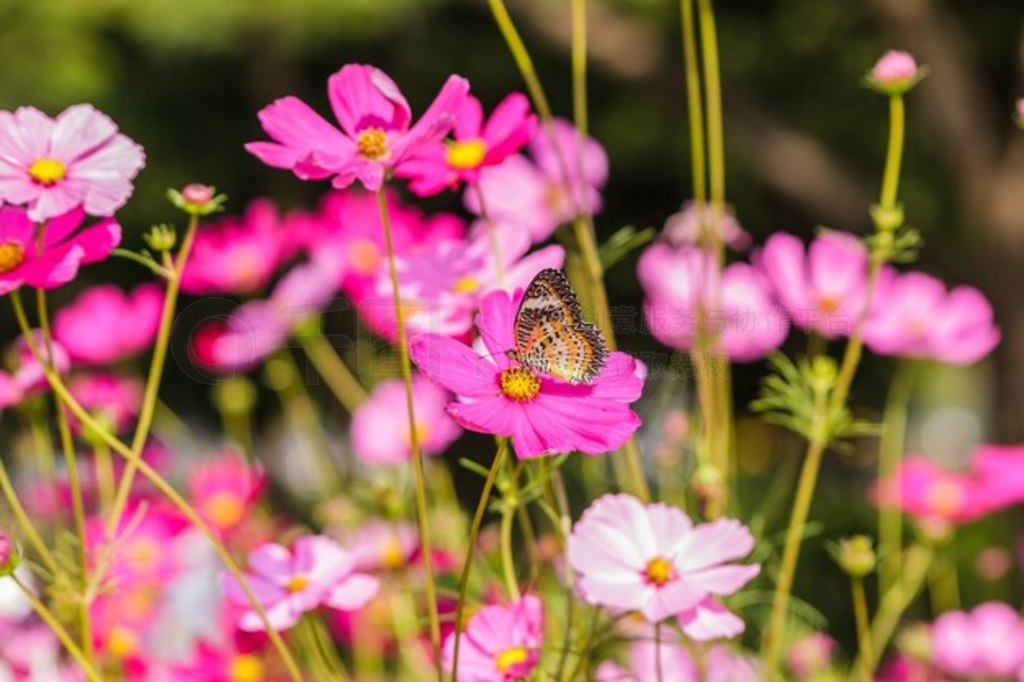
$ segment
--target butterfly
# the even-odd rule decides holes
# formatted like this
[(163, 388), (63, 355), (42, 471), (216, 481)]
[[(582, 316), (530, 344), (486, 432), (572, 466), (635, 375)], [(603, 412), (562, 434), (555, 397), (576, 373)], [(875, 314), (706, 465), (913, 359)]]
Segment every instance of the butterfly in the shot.
[(564, 274), (556, 269), (544, 269), (537, 274), (527, 287), (516, 314), (514, 325), (515, 349), (511, 354), (522, 366), (572, 384), (590, 383), (597, 377), (604, 365), (608, 352), (603, 333), (594, 325), (583, 321), (581, 307), (576, 295)]

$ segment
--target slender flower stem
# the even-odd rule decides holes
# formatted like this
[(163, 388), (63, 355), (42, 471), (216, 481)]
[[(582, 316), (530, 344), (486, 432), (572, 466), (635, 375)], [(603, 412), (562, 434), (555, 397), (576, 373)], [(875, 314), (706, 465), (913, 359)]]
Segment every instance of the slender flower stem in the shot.
[(509, 446), (507, 438), (497, 438), (497, 449), (482, 490), (470, 527), (466, 554), (459, 579), (454, 637), (452, 667), (452, 678), (453, 682), (458, 680), (459, 655), (466, 598), (471, 571), (473, 555), (475, 550), (482, 522), (497, 475), (504, 463)]
[[(515, 512), (519, 502), (515, 495), (510, 496), (514, 499), (508, 500), (502, 512), (500, 528), (500, 539), (503, 573), (507, 596), (512, 601), (518, 601), (521, 597), (517, 579), (513, 551), (512, 535)], [(513, 472), (512, 477), (517, 476), (517, 472)]]
[(901, 565), (903, 538), (903, 514), (901, 508), (901, 490), (895, 479), (903, 452), (909, 404), (914, 385), (915, 365), (910, 361), (904, 360), (898, 362), (890, 387), (883, 418), (883, 429), (879, 446), (879, 464), (878, 479), (885, 485), (891, 484), (888, 494), (892, 497), (879, 507), (879, 594), (886, 594), (897, 582), (902, 569)]
[(268, 637), (285, 664), (294, 682), (302, 682), (302, 676), (290, 652), (278, 633), (272, 627), (265, 611), (253, 592), (240, 568), (215, 533), (184, 498), (165, 479), (126, 444), (113, 435), (86, 410), (78, 402), (71, 394), (59, 376), (43, 365), (40, 351), (29, 333), (30, 329), (24, 309), (16, 293), (11, 298), (18, 323), (26, 338), (31, 353), (44, 369), (45, 376), (54, 393), (84, 427), (90, 429), (114, 451), (131, 463), (188, 519), (190, 523), (206, 536), (229, 573), (237, 580), (240, 587), (264, 626)]
[(882, 208), (894, 208), (897, 203), (905, 133), (905, 110), (903, 96), (900, 94), (890, 95), (890, 131), (888, 143), (885, 170), (883, 176), (880, 204)]
[(77, 644), (58, 620), (49, 610), (35, 595), (14, 573), (9, 576), (36, 613), (54, 633), (91, 682), (103, 682), (103, 678), (98, 674), (91, 661)]
[(93, 447), (95, 473), (101, 508), (106, 511), (110, 509), (113, 503), (115, 478), (110, 449), (105, 443), (99, 443)]
[[(559, 524), (558, 529), (564, 553), (572, 525), (571, 514), (565, 484), (559, 468), (551, 467), (547, 459), (543, 459), (543, 471), (547, 473), (550, 480), (559, 515)], [(575, 618), (576, 597), (574, 569), (566, 565), (565, 574), (566, 600), (567, 614), (564, 639), (555, 680), (561, 680), (566, 665), (570, 639)]]
[[(139, 416), (131, 446), (135, 459), (140, 458), (151, 428), (158, 400), (160, 386), (164, 370), (180, 287), (181, 277), (192, 248), (198, 223), (198, 215), (192, 214), (189, 219), (179, 252), (169, 273), (166, 293)], [(108, 538), (114, 538), (127, 506), (137, 467), (130, 458), (119, 483), (106, 528)]]
[(407, 415), (409, 424), (410, 444), (414, 474), (417, 517), (419, 527), (422, 557), (426, 588), (430, 634), (438, 681), (443, 682), (444, 675), (442, 666), (440, 642), (440, 626), (432, 561), (432, 551), (427, 499), (426, 480), (415, 415), (412, 380), (412, 373), (405, 324), (405, 312), (402, 302), (386, 196), (382, 187), (377, 193), (381, 222), (385, 238), (395, 314), (396, 330), (396, 343), (399, 354), (402, 377), (405, 387)]
[(694, 19), (694, 0), (680, 0), (682, 31), (683, 56), (686, 69), (686, 83), (691, 150), (691, 167), (693, 186), (693, 196), (698, 206), (703, 206), (707, 196), (707, 176), (703, 108), (701, 97), (701, 88), (696, 47), (696, 35)]
[(62, 575), (62, 571), (48, 548), (42, 539), (20, 501), (8, 474), (7, 468), (0, 458), (0, 489), (22, 531), (22, 533), (48, 571), (55, 576)]
[[(863, 660), (869, 660), (871, 656), (871, 640), (867, 602), (863, 578), (859, 577), (851, 577), (851, 591), (858, 643), (859, 657)], [(853, 670), (853, 675), (864, 680), (870, 680), (870, 676), (864, 671)]]
[(367, 399), (367, 392), (332, 345), (318, 329), (315, 333), (301, 333), (297, 335), (304, 351), (339, 403), (351, 414)]

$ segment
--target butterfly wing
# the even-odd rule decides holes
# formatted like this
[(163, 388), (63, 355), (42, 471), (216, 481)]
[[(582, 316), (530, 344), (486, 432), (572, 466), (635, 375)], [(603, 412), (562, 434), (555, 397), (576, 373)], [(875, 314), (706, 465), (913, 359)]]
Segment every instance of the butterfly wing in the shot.
[(559, 270), (545, 269), (538, 273), (528, 286), (518, 309), (515, 321), (516, 358), (526, 367), (572, 384), (592, 382), (606, 362), (607, 350), (603, 334), (593, 325), (582, 321), (582, 311), (577, 297), (564, 275)]

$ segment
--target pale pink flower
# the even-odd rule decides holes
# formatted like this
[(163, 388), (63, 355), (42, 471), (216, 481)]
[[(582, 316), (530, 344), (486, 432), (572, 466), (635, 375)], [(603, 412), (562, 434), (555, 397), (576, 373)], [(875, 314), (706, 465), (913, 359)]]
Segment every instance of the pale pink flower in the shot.
[[(481, 608), (473, 616), (460, 638), (457, 682), (512, 682), (526, 678), (538, 664), (543, 640), (544, 621), (543, 604), (536, 596), (528, 595), (510, 605), (492, 605)], [(443, 643), (443, 665), (449, 672), (453, 669), (455, 636), (452, 632)]]
[(863, 330), (865, 344), (878, 354), (921, 359), (931, 359), (953, 364), (971, 364), (981, 359), (993, 350), (1000, 340), (1000, 330), (994, 324), (992, 307), (982, 294), (974, 288), (961, 286), (949, 291), (941, 281), (922, 273), (900, 274), (888, 268), (881, 276), (872, 310)]
[(187, 185), (182, 189), (181, 193), (186, 202), (193, 205), (200, 205), (205, 204), (214, 198), (214, 189), (208, 185), (197, 183), (192, 183)]
[(871, 71), (870, 76), (873, 81), (879, 85), (888, 86), (912, 81), (918, 75), (918, 66), (914, 56), (904, 51), (892, 50), (887, 52), (876, 62)]
[(867, 296), (868, 254), (862, 243), (850, 234), (828, 231), (816, 237), (806, 251), (798, 238), (785, 233), (778, 233), (770, 237), (759, 255), (758, 264), (774, 288), (776, 296), (795, 324), (806, 330), (814, 331), (829, 339), (851, 334), (863, 314)]
[(58, 311), (54, 320), (54, 338), (62, 344), (75, 362), (96, 365), (113, 364), (140, 354), (149, 348), (154, 341), (159, 328), (164, 296), (162, 289), (155, 284), (143, 284), (130, 293), (126, 293), (116, 286), (103, 284), (91, 287), (79, 295), (75, 300)]
[(789, 322), (770, 296), (770, 288), (760, 272), (748, 264), (736, 263), (728, 266), (719, 275), (712, 254), (692, 246), (675, 248), (665, 243), (657, 243), (645, 249), (638, 262), (638, 276), (646, 296), (644, 310), (647, 327), (660, 342), (676, 350), (688, 351), (694, 348), (702, 314), (704, 327), (717, 335), (717, 352), (723, 353), (733, 361), (746, 362), (762, 358), (777, 348), (787, 337)]
[(10, 204), (25, 205), (31, 222), (43, 222), (79, 207), (88, 215), (109, 217), (126, 202), (133, 190), (132, 181), (146, 160), (141, 147), (119, 132), (116, 124), (107, 116), (90, 105), (82, 104), (69, 107), (54, 119), (32, 107), (20, 107), (15, 112), (0, 111), (0, 199)]
[(670, 641), (662, 641), (659, 646), (651, 637), (636, 642), (629, 648), (628, 669), (609, 661), (602, 663), (595, 672), (594, 682), (683, 682), (758, 682), (761, 678), (755, 660), (724, 645), (714, 645), (704, 652), (705, 674), (702, 675), (697, 662), (685, 647)]
[[(289, 629), (296, 624), (304, 613), (323, 607), (345, 611), (359, 610), (375, 597), (379, 588), (379, 580), (369, 575), (357, 572), (352, 555), (326, 536), (304, 536), (295, 541), (293, 552), (278, 544), (271, 543), (260, 546), (249, 555), (249, 570), (246, 579), (266, 612), (272, 628), (278, 631)], [(249, 602), (237, 581), (228, 574), (224, 579), (228, 598), (237, 605), (247, 609)], [(242, 631), (263, 631), (264, 624), (254, 610), (245, 610), (239, 618), (238, 625)]]
[(760, 566), (729, 563), (746, 555), (753, 549), (754, 539), (748, 529), (735, 520), (722, 519), (695, 527), (683, 510), (663, 504), (645, 505), (634, 496), (621, 494), (603, 496), (593, 503), (574, 526), (567, 549), (570, 566), (580, 575), (579, 585), (585, 601), (614, 609), (637, 611), (653, 623), (695, 608), (709, 597), (733, 594), (759, 573)]
[(837, 646), (835, 640), (823, 632), (811, 632), (797, 638), (790, 644), (787, 659), (789, 667), (798, 681), (815, 680), (820, 675), (827, 672), (831, 668), (833, 656)]
[(381, 70), (368, 65), (347, 64), (328, 79), (328, 98), (341, 130), (334, 127), (302, 101), (294, 97), (283, 97), (261, 110), (259, 116), (263, 129), (275, 142), (252, 142), (245, 148), (271, 167), (291, 169), (299, 179), (315, 180), (333, 177), (332, 186), (341, 189), (358, 180), (367, 190), (376, 191), (397, 166), (421, 150), (442, 139), (453, 128), (456, 114), (469, 90), (469, 82), (458, 76), (451, 76), (429, 108), (415, 125), (411, 125), (411, 109), (396, 84)]
[[(669, 216), (664, 225), (660, 236), (674, 247), (689, 245), (701, 245), (704, 232), (710, 232), (714, 222), (714, 213), (712, 207), (706, 204), (702, 205), (695, 201), (686, 201), (680, 211)], [(746, 250), (750, 245), (752, 236), (741, 227), (730, 206), (725, 208), (718, 222), (719, 241), (724, 245), (738, 251)]]
[(932, 663), (945, 673), (966, 678), (1002, 679), (1014, 677), (1024, 669), (1024, 624), (1015, 610), (1006, 604), (988, 601), (969, 612), (957, 611), (944, 614), (935, 621), (931, 629)]
[(383, 570), (396, 570), (409, 564), (419, 552), (420, 546), (419, 532), (414, 524), (403, 522), (389, 522), (375, 519), (360, 524), (351, 538), (349, 545), (358, 571), (375, 572)]
[[(49, 391), (49, 383), (45, 374), (44, 368), (36, 359), (31, 347), (23, 335), (16, 340), (14, 353), (16, 360), (16, 368), (13, 375), (14, 380), (24, 394)], [(71, 369), (71, 361), (66, 351), (60, 343), (54, 341), (47, 347), (41, 330), (32, 330), (32, 336), (35, 348), (44, 363), (53, 365), (54, 369), (60, 374), (65, 374)], [(52, 360), (48, 359), (52, 350)]]
[[(359, 459), (371, 465), (400, 464), (407, 462), (411, 456), (411, 441), (408, 420), (396, 420), (396, 415), (405, 415), (406, 399), (404, 383), (399, 380), (388, 380), (377, 385), (367, 401), (356, 410), (352, 417), (351, 430), (353, 451)], [(442, 453), (461, 433), (461, 429), (447, 413), (446, 406), (450, 400), (449, 392), (418, 374), (413, 381), (413, 391), (417, 439), (425, 456)]]
[(53, 289), (71, 281), (77, 276), (79, 266), (104, 260), (121, 241), (121, 227), (111, 219), (104, 219), (84, 229), (80, 229), (86, 214), (79, 208), (73, 208), (68, 212), (49, 219), (40, 231), (23, 209), (8, 206), (0, 209), (0, 295), (9, 293), (25, 285), (43, 289)]

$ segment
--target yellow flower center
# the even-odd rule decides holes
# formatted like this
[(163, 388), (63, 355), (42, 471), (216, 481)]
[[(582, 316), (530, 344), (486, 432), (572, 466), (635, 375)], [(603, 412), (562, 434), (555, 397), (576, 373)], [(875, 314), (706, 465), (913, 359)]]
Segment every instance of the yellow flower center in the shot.
[(502, 371), (500, 378), (500, 390), (509, 399), (520, 402), (527, 402), (536, 397), (540, 390), (541, 382), (533, 373), (526, 369), (518, 367), (513, 367)]
[(24, 260), (25, 252), (23, 246), (16, 242), (6, 242), (0, 245), (0, 274), (5, 274), (11, 272), (22, 264)]
[(309, 582), (305, 576), (293, 576), (289, 581), (286, 586), (287, 591), (293, 593), (301, 592), (308, 586)]
[(255, 656), (248, 654), (242, 654), (235, 657), (229, 665), (228, 672), (228, 678), (230, 682), (260, 682), (264, 677), (264, 667), (261, 661)]
[(960, 509), (963, 498), (963, 492), (960, 486), (950, 480), (937, 480), (928, 487), (926, 495), (927, 504), (937, 515), (945, 517), (952, 516)]
[(245, 510), (245, 504), (236, 494), (225, 491), (215, 493), (209, 498), (205, 506), (205, 510), (208, 517), (215, 525), (222, 528), (233, 526), (241, 519)]
[(48, 186), (52, 185), (64, 178), (67, 172), (67, 168), (64, 163), (58, 160), (50, 158), (42, 158), (35, 161), (29, 168), (29, 175), (38, 183)]
[(457, 281), (453, 287), (453, 291), (457, 293), (461, 293), (465, 294), (472, 293), (478, 290), (480, 285), (479, 281), (475, 278), (471, 276), (465, 276)]
[(525, 647), (520, 646), (507, 649), (496, 655), (495, 659), (495, 663), (499, 671), (506, 674), (510, 672), (514, 666), (520, 665), (528, 660), (529, 652)]
[(673, 577), (674, 569), (671, 563), (663, 557), (657, 557), (648, 562), (645, 571), (645, 576), (648, 582), (660, 587), (669, 581)]
[(368, 239), (357, 239), (350, 243), (348, 250), (349, 261), (354, 270), (360, 274), (365, 275), (375, 274), (381, 261), (381, 255), (380, 250), (375, 243)]
[(107, 640), (107, 651), (116, 658), (123, 659), (133, 655), (138, 649), (138, 640), (135, 634), (130, 630), (123, 626), (115, 626), (110, 631)]
[(487, 149), (485, 142), (479, 138), (471, 140), (451, 142), (448, 147), (446, 153), (446, 163), (453, 168), (464, 170), (476, 168), (483, 162)]
[(357, 143), (360, 155), (367, 159), (374, 161), (378, 161), (384, 158), (388, 153), (388, 140), (385, 132), (379, 128), (374, 127), (365, 129), (358, 134)]
[(383, 567), (392, 570), (397, 569), (404, 565), (405, 561), (405, 554), (401, 545), (396, 539), (391, 539), (382, 548), (380, 560)]
[(821, 311), (827, 315), (835, 312), (838, 308), (839, 301), (834, 296), (822, 296), (819, 301), (819, 307)]

